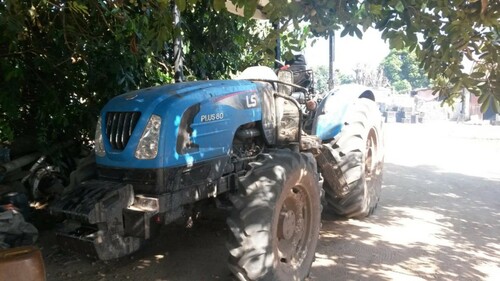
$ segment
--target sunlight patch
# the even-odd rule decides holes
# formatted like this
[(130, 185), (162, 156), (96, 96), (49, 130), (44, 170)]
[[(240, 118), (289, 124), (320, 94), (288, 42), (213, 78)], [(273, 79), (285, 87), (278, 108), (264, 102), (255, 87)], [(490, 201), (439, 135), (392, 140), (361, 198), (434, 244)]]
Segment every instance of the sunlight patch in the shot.
[(448, 193), (442, 194), (434, 193), (430, 192), (429, 194), (433, 196), (443, 197), (441, 196), (443, 196), (456, 199), (462, 198), (462, 197), (453, 193)]
[(481, 272), (486, 276), (483, 280), (488, 281), (496, 281), (500, 280), (500, 267), (498, 266), (498, 262), (496, 263), (484, 263), (473, 267), (477, 270)]
[(382, 272), (383, 275), (389, 279), (387, 280), (400, 281), (425, 281), (426, 279), (421, 278), (417, 276), (413, 276), (410, 272), (404, 272), (392, 271), (393, 270), (389, 271)]
[(321, 238), (338, 238), (339, 236), (339, 235), (329, 231), (322, 231), (320, 232)]
[(432, 211), (402, 207), (397, 207), (393, 208), (388, 208), (395, 219), (391, 221), (389, 225), (381, 225), (364, 221), (352, 220), (348, 223), (361, 227), (363, 231), (373, 234), (372, 239), (368, 239), (362, 242), (371, 245), (380, 240), (393, 244), (408, 246), (415, 246), (420, 243), (426, 245), (426, 250), (435, 250), (435, 246), (454, 246), (454, 242), (446, 238), (451, 234), (456, 233), (450, 228), (454, 226), (450, 223), (444, 223), (439, 221), (447, 218), (442, 215)]
[[(486, 244), (486, 247), (496, 249), (498, 251), (500, 251), (500, 244), (496, 243), (490, 243)], [(500, 261), (499, 262), (500, 264)]]
[(329, 267), (337, 265), (338, 264), (334, 261), (334, 257), (330, 257), (326, 255), (322, 254), (316, 253), (316, 257), (314, 262), (314, 266), (317, 267)]

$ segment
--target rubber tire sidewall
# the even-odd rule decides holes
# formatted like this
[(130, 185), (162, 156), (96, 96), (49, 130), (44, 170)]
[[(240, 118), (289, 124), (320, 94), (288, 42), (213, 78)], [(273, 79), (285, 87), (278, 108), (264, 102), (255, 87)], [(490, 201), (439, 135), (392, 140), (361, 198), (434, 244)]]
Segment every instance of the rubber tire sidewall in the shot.
[[(288, 150), (277, 150), (260, 156), (261, 161), (251, 163), (252, 168), (247, 174), (239, 179), (239, 186), (240, 192), (234, 200), (238, 202), (228, 222), (230, 228), (234, 228), (234, 222), (237, 221), (239, 225), (235, 235), (241, 238), (239, 245), (243, 253), (236, 257), (232, 255), (230, 247), (234, 247), (234, 243), (228, 243), (230, 252), (229, 266), (239, 280), (304, 280), (308, 275), (314, 258), (321, 225), (321, 206), (320, 199), (321, 193), (318, 183), (318, 176), (316, 170), (316, 162), (312, 154), (303, 154), (292, 152)], [(293, 271), (279, 266), (279, 262), (276, 257), (277, 247), (277, 228), (280, 209), (275, 206), (280, 206), (287, 197), (283, 195), (297, 185), (307, 186), (308, 195), (312, 205), (312, 218), (310, 222), (311, 233), (310, 240), (307, 244), (307, 252), (300, 266)], [(256, 250), (251, 248), (256, 245), (260, 248), (257, 252), (265, 250), (265, 266), (261, 271), (248, 272), (245, 268), (249, 259), (246, 254), (250, 256)], [(261, 230), (247, 231), (255, 219), (258, 219), (263, 226)], [(253, 211), (259, 214), (259, 218), (248, 218)], [(261, 208), (261, 210), (255, 211), (255, 208)], [(236, 230), (231, 230), (233, 236)], [(246, 217), (247, 221), (241, 218)]]
[[(350, 218), (363, 218), (372, 214), (376, 207), (380, 197), (382, 181), (382, 171), (384, 155), (383, 152), (383, 135), (382, 120), (380, 112), (374, 101), (362, 98), (356, 101), (356, 102), (346, 116), (346, 123), (338, 138), (331, 143), (332, 148), (336, 150), (340, 156), (339, 168), (346, 181), (346, 186), (341, 187), (348, 190), (347, 195), (343, 197), (338, 197), (328, 183), (324, 183), (325, 194), (328, 210), (337, 215)], [(372, 157), (374, 170), (372, 172), (372, 180), (367, 184), (365, 176), (366, 143), (370, 132), (374, 133), (376, 145)]]

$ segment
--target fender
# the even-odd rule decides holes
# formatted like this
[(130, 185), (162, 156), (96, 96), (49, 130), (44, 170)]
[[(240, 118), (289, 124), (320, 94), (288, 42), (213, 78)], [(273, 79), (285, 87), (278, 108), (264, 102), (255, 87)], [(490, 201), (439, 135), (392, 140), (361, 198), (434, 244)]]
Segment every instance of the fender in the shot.
[(312, 134), (318, 136), (323, 141), (327, 141), (335, 137), (342, 129), (344, 125), (347, 112), (355, 103), (359, 98), (367, 98), (375, 101), (375, 96), (369, 88), (361, 85), (349, 84), (351, 85), (342, 85), (327, 94), (318, 106), (317, 113), (313, 122)]

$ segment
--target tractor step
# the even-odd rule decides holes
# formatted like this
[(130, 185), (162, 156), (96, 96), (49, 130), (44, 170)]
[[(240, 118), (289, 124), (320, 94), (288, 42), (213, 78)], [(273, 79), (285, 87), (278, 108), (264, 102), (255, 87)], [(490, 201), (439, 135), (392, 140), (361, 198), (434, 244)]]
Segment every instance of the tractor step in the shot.
[(94, 257), (96, 257), (101, 260), (109, 260), (125, 256), (136, 251), (141, 247), (142, 239), (136, 237), (124, 236), (117, 234), (111, 234), (108, 232), (101, 231), (91, 226), (82, 226), (75, 229), (67, 231), (57, 231), (56, 234), (58, 244), (64, 249), (70, 250), (82, 254)]
[(95, 242), (95, 236), (97, 236), (97, 229), (92, 227), (79, 227), (71, 231), (63, 232), (65, 231), (57, 231), (56, 234), (58, 244), (64, 249), (68, 249), (89, 256), (98, 257), (99, 255), (94, 244)]
[(89, 224), (94, 224), (106, 222), (113, 222), (115, 218), (122, 216), (122, 210), (133, 204), (134, 200), (134, 193), (131, 185), (120, 183), (95, 180), (82, 183), (73, 190), (65, 195), (55, 202), (50, 205), (50, 213), (58, 215), (63, 215), (66, 217)]
[(127, 236), (124, 221), (124, 211), (134, 203), (134, 193), (131, 185), (120, 183), (94, 180), (83, 183), (51, 205), (50, 212), (56, 215), (63, 216), (67, 219), (62, 229), (56, 233), (58, 240), (62, 247), (91, 255), (95, 255), (102, 260), (107, 260), (127, 255), (139, 249), (142, 239), (139, 237)]

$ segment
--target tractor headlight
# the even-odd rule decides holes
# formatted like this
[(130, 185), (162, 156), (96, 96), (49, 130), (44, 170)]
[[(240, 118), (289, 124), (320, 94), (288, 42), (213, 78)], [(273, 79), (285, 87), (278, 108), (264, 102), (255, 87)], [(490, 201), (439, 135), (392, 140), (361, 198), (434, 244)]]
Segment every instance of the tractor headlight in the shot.
[(104, 145), (101, 127), (101, 117), (99, 116), (96, 127), (95, 134), (95, 151), (96, 155), (100, 157), (104, 157), (106, 154), (105, 150)]
[(156, 115), (152, 115), (147, 124), (142, 135), (138, 145), (135, 152), (135, 157), (138, 159), (153, 159), (157, 156), (158, 150), (159, 137), (161, 124), (161, 117)]

